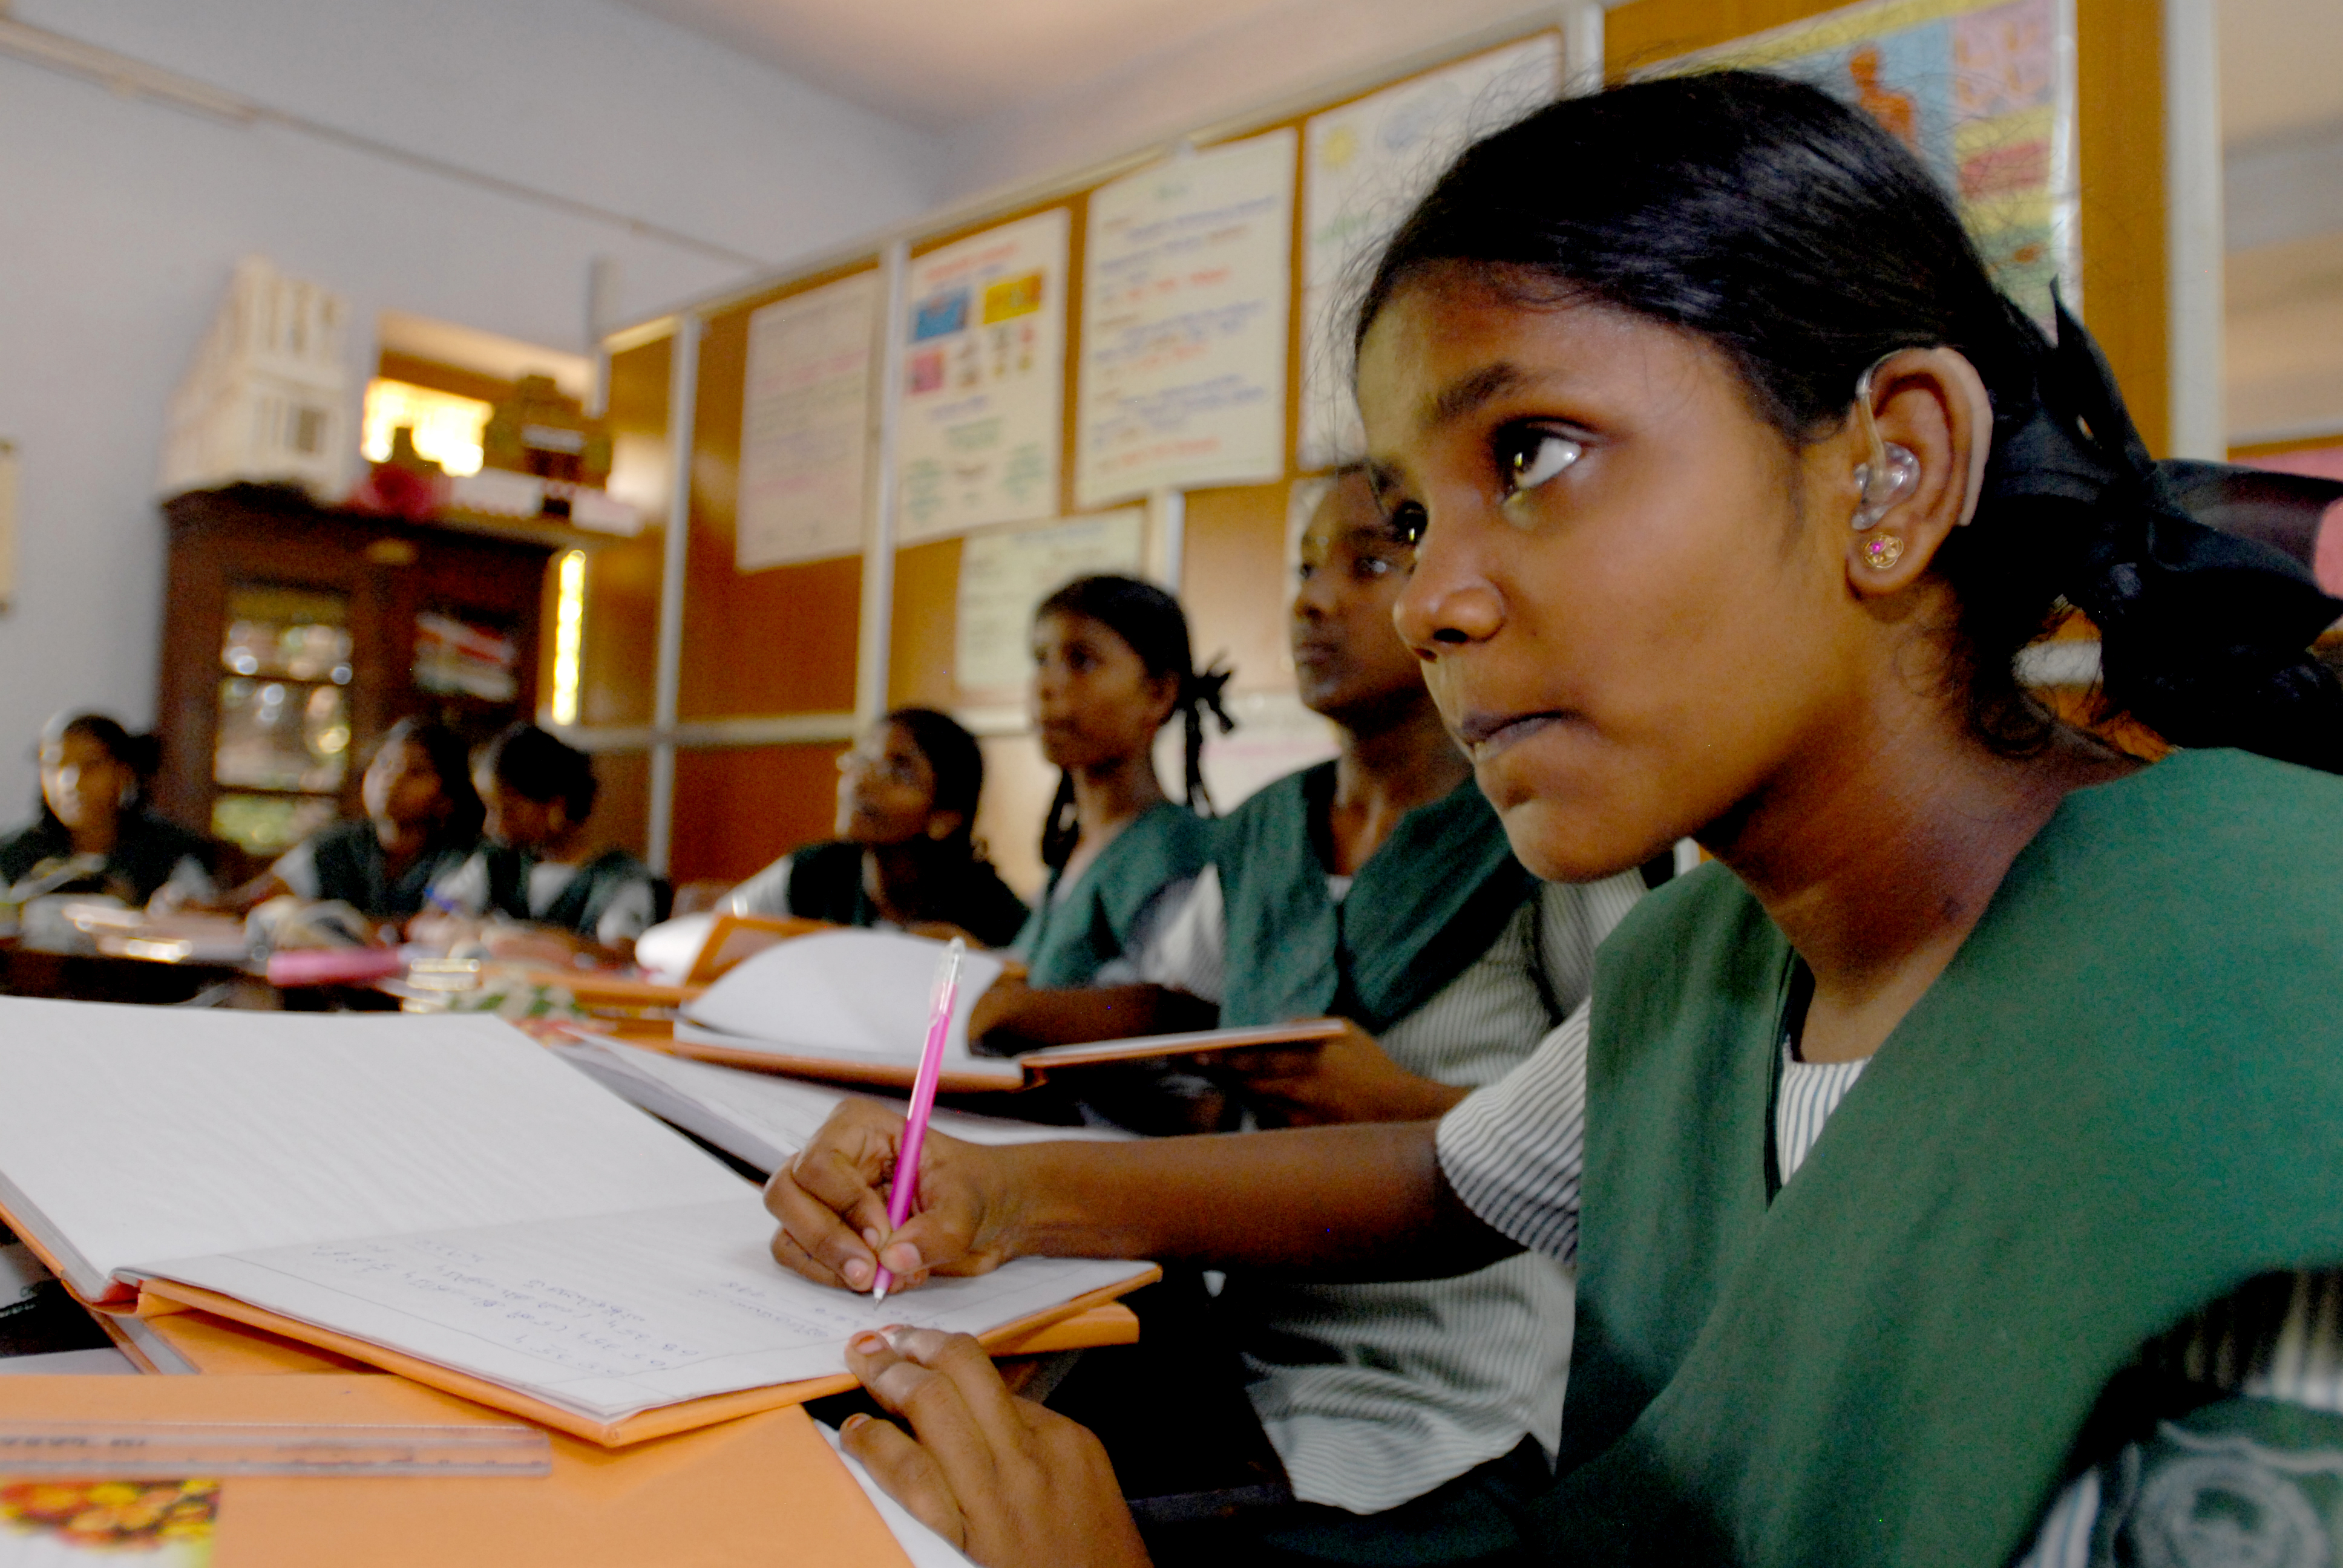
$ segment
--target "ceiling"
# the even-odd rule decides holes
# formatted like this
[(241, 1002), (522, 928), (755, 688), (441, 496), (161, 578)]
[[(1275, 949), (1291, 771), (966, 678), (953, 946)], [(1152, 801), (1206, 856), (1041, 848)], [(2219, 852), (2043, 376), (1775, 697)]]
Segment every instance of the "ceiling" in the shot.
[(1117, 70), (1158, 52), (1188, 45), (1231, 23), (1284, 8), (1293, 0), (625, 0), (637, 8), (709, 36), (908, 124), (936, 129), (973, 120)]
[[(1296, 7), (1339, 15), (1342, 5), (1322, 0), (624, 0), (635, 7), (712, 38), (908, 124), (936, 130), (977, 120), (1022, 103), (1049, 97), (1253, 17)], [(2219, 0), (2224, 141), (2233, 146), (2285, 138), (2343, 120), (2343, 5), (2335, 0)]]

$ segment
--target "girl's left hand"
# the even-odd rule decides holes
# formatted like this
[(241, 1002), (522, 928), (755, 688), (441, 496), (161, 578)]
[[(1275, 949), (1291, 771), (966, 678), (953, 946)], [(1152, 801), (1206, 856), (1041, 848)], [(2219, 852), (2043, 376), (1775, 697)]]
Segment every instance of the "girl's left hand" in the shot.
[(1199, 1069), (1242, 1098), (1264, 1126), (1308, 1126), (1346, 1122), (1429, 1121), (1438, 1119), (1470, 1091), (1417, 1075), (1403, 1068), (1363, 1030), (1347, 1021), (1343, 1034), (1328, 1041), (1216, 1053), (1194, 1059)]
[(1136, 1568), (1149, 1561), (1103, 1449), (1089, 1430), (1037, 1404), (1011, 1395), (980, 1344), (970, 1336), (922, 1328), (859, 1333), (847, 1346), (848, 1365), (884, 1408), (911, 1422), (913, 1436), (889, 1422), (858, 1415), (840, 1428), (841, 1443), (905, 1509), (984, 1568), (1015, 1568), (1043, 1563), (1075, 1568)]

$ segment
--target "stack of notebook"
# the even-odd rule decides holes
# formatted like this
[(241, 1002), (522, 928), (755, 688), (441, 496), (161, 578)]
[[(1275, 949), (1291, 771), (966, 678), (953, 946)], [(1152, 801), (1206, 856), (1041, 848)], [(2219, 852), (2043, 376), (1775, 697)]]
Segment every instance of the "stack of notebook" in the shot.
[(473, 1017), (393, 1018), (189, 1011), (0, 999), (0, 1211), (78, 1297), (113, 1312), (153, 1313), (193, 1305), (381, 1367), (605, 1444), (621, 1444), (846, 1388), (842, 1343), (860, 1329), (901, 1322), (1001, 1336), (1077, 1312), (1153, 1278), (1146, 1263), (1024, 1259), (980, 1279), (935, 1282), (884, 1303), (812, 1285), (779, 1268), (767, 1252), (773, 1227), (754, 1186), (500, 1021)]

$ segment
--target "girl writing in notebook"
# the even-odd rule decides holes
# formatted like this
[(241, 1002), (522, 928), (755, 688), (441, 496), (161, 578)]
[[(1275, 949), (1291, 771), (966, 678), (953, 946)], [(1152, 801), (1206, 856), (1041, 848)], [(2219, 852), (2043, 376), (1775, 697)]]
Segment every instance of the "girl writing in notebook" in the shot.
[[(1994, 289), (1945, 194), (1902, 144), (1820, 92), (1731, 72), (1650, 83), (1560, 103), (1468, 151), (1392, 242), (1361, 314), (1358, 383), (1383, 505), (1422, 545), (1398, 621), (1523, 859), (1549, 877), (1614, 871), (1689, 831), (1719, 859), (1646, 901), (1605, 948), (1591, 1010), (1508, 1081), (1434, 1122), (1011, 1152), (928, 1141), (921, 1213), (891, 1236), (873, 1216), (893, 1129), (870, 1110), (842, 1115), (771, 1193), (784, 1261), (820, 1277), (873, 1261), (866, 1225), (894, 1269), (980, 1269), (1025, 1250), (1230, 1260), (1335, 1276), (1450, 1272), (1525, 1245), (1577, 1262), (1579, 1322), (1559, 1483), (1519, 1518), (1518, 1559), (1579, 1563), (2042, 1564), (2319, 1560), (2338, 1530), (2338, 1299), (2343, 1286), (2343, 1026), (2337, 1021), (2343, 694), (2303, 650), (2339, 610), (2292, 561), (2196, 522), (2137, 441), (2106, 367), (2071, 319), (2051, 338)], [(965, 1342), (922, 1332), (857, 1341), (855, 1368), (917, 1431), (859, 1422), (845, 1440), (897, 1493), (987, 1562), (1131, 1563), (1140, 1545), (1093, 1447), (1050, 1412), (1009, 1400)], [(2060, 719), (2018, 682), (2016, 655), (2073, 607), (2099, 629), (2106, 704), (2188, 749), (2148, 766)]]
[[(1205, 861), (1212, 805), (1200, 769), (1206, 714), (1232, 728), (1220, 699), (1228, 671), (1195, 672), (1186, 618), (1177, 600), (1155, 586), (1121, 576), (1097, 575), (1070, 580), (1042, 602), (1033, 618), (1033, 713), (1045, 758), (1061, 772), (1041, 843), (1049, 882), (1017, 944), (1034, 987), (1084, 986), (1154, 927), (1169, 899), (1177, 901)], [(1183, 724), (1184, 806), (1166, 797), (1152, 756), (1156, 734), (1176, 716)]]
[(975, 844), (973, 834), (985, 768), (975, 737), (942, 712), (909, 707), (885, 715), (855, 748), (839, 759), (836, 839), (803, 848), (766, 867), (727, 895), (718, 909), (734, 914), (794, 916), (861, 927), (890, 927), (948, 935), (957, 932), (985, 947), (1003, 947), (1015, 939), (1029, 912)]

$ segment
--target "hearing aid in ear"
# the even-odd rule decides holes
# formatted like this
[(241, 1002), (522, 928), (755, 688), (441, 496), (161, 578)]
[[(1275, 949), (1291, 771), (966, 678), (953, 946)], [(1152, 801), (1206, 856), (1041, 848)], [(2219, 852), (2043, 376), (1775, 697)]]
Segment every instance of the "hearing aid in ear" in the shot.
[(1862, 373), (1855, 388), (1855, 408), (1866, 438), (1869, 455), (1866, 461), (1857, 465), (1853, 474), (1860, 491), (1861, 504), (1851, 518), (1851, 527), (1858, 532), (1875, 527), (1888, 510), (1913, 493), (1919, 477), (1919, 461), (1912, 451), (1898, 444), (1884, 441), (1878, 430), (1872, 405), (1872, 377), (1889, 356), (1884, 356)]

